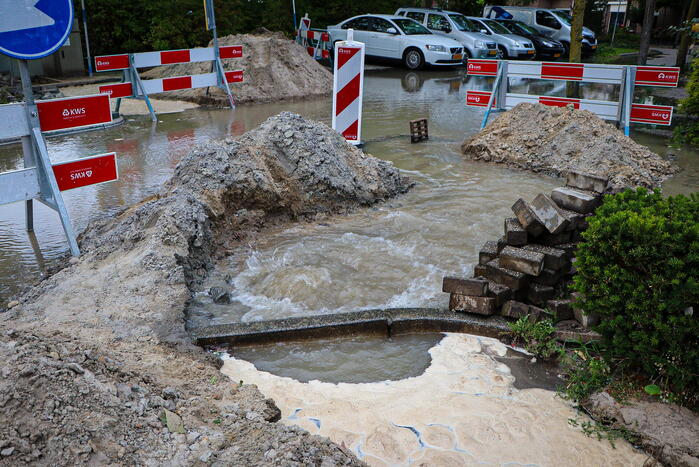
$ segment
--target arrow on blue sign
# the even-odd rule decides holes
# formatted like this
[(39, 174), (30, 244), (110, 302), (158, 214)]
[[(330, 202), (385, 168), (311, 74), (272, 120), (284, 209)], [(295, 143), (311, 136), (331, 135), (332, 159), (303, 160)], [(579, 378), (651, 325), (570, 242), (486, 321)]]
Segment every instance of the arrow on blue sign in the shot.
[(72, 29), (73, 19), (73, 8), (71, 0), (0, 0), (0, 53), (22, 59), (37, 59), (51, 54), (63, 45), (68, 38)]

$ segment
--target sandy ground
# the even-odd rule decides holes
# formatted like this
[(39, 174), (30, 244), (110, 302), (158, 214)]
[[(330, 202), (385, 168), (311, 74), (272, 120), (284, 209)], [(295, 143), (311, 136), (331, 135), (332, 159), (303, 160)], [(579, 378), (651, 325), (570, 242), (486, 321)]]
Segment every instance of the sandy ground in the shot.
[(516, 390), (513, 385), (514, 379), (507, 366), (496, 361), (491, 355), (505, 355), (506, 347), (497, 340), (468, 335), (450, 334), (431, 350), (432, 364), (421, 376), (398, 381), (361, 384), (333, 384), (316, 381), (305, 383), (259, 371), (251, 363), (231, 358), (225, 360), (221, 371), (235, 381), (256, 384), (265, 395), (273, 398), (282, 412), (282, 422), (288, 425), (298, 425), (314, 434), (319, 434), (351, 449), (362, 460), (373, 466), (395, 465), (454, 466), (473, 465), (606, 466), (641, 466), (649, 457), (624, 441), (616, 441), (616, 449), (608, 443), (587, 436), (569, 424), (568, 419), (589, 420), (552, 392), (541, 389)]
[[(151, 97), (151, 102), (155, 110), (156, 114), (172, 113), (181, 112), (188, 109), (200, 107), (196, 103), (177, 100), (166, 100)], [(145, 101), (134, 99), (122, 99), (120, 110), (121, 115), (147, 115), (149, 112)], [(61, 92), (67, 97), (97, 94), (99, 86), (106, 84), (104, 83), (87, 85), (66, 87), (61, 88)], [(112, 99), (112, 110), (114, 110), (116, 103), (116, 99)]]

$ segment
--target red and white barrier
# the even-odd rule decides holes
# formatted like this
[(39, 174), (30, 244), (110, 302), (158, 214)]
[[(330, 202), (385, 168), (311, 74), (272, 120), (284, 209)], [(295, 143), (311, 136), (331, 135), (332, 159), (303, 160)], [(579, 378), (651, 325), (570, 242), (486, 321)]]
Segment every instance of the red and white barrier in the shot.
[[(488, 91), (482, 91), (468, 90), (466, 96), (466, 104), (470, 106), (487, 107), (492, 93)], [(492, 105), (496, 105), (495, 103)]]
[(118, 180), (118, 169), (116, 157), (116, 153), (111, 153), (98, 155), (70, 161), (53, 164), (52, 168), (60, 191), (64, 191), (85, 186), (100, 184)]
[(104, 124), (112, 122), (112, 116), (109, 96), (104, 94), (98, 94), (88, 96), (72, 97), (37, 101), (37, 108), (41, 131), (52, 131)]
[(620, 65), (605, 65), (557, 62), (526, 62), (508, 61), (508, 77), (514, 77), (536, 79), (555, 80), (578, 81), (613, 84), (621, 84), (624, 76), (624, 66)]
[(521, 103), (537, 103), (543, 105), (559, 107), (564, 107), (571, 105), (576, 109), (583, 110), (587, 110), (594, 113), (601, 118), (608, 120), (615, 120), (618, 118), (619, 102), (583, 99), (541, 96), (533, 95), (508, 93), (505, 108), (508, 110)]
[(671, 125), (673, 110), (673, 106), (665, 106), (642, 104), (632, 104), (631, 108), (630, 121), (636, 123), (667, 125)]
[[(133, 54), (133, 59), (135, 68), (140, 68), (174, 64), (188, 63), (192, 63), (215, 60), (215, 52), (214, 48), (196, 48), (188, 49), (138, 53)], [(99, 56), (95, 57), (95, 68), (97, 72), (107, 71), (122, 70), (130, 68), (129, 58), (129, 54), (118, 54), (120, 55)], [(235, 45), (233, 46), (223, 46), (219, 47), (220, 58), (225, 59), (238, 58), (242, 57), (243, 49), (241, 45)]]
[(363, 83), (365, 52), (365, 47), (363, 43), (351, 41), (340, 41), (335, 48), (334, 81), (333, 94), (332, 127), (341, 134), (352, 144), (357, 145), (361, 143), (361, 130)]
[(496, 76), (498, 71), (498, 60), (478, 59), (468, 59), (467, 64), (467, 75), (486, 76)]
[(635, 84), (642, 86), (654, 86), (677, 87), (679, 80), (680, 68), (676, 67), (639, 66), (637, 66), (635, 70)]
[[(195, 75), (171, 77), (158, 79), (146, 80), (142, 81), (144, 89), (147, 94), (152, 94), (187, 89), (217, 86), (217, 73), (208, 73)], [(226, 80), (230, 83), (243, 81), (243, 70), (232, 71), (226, 72)]]

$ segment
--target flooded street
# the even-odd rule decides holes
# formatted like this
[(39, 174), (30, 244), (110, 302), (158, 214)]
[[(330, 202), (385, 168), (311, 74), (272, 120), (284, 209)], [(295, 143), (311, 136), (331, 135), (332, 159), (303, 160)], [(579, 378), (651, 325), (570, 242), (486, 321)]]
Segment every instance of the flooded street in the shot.
[[(311, 225), (302, 224), (286, 230), (265, 233), (255, 243), (241, 249), (221, 265), (215, 280), (230, 275), (235, 299), (231, 306), (209, 306), (204, 298), (191, 317), (222, 322), (386, 306), (437, 305), (442, 298), (437, 290), (443, 273), (469, 273), (481, 243), (499, 235), (502, 220), (517, 197), (530, 197), (557, 184), (553, 179), (496, 166), (464, 161), (458, 149), (463, 138), (478, 131), (483, 111), (464, 106), (466, 89), (487, 89), (492, 85), (487, 78), (464, 78), (461, 71), (415, 73), (401, 70), (368, 71), (365, 86), (363, 139), (368, 153), (393, 162), (418, 184), (409, 194), (373, 209)], [(118, 152), (120, 181), (63, 193), (76, 231), (82, 231), (91, 219), (110, 215), (158, 190), (180, 160), (194, 145), (207, 139), (240, 135), (279, 111), (288, 110), (329, 123), (330, 97), (316, 101), (242, 106), (235, 110), (189, 110), (183, 113), (163, 114), (156, 126), (145, 117), (128, 118), (125, 124), (111, 129), (48, 139), (49, 150), (54, 163), (108, 151)], [(39, 203), (35, 203), (36, 242), (25, 230), (23, 203), (0, 206), (0, 303), (4, 303), (55, 263), (68, 249), (56, 214)], [(699, 177), (696, 152), (675, 150), (678, 164), (686, 168), (665, 186), (668, 193), (692, 191)], [(408, 135), (408, 120), (426, 116), (430, 126), (430, 141), (411, 146)], [(20, 145), (0, 147), (0, 171), (22, 168)], [(660, 153), (666, 151), (664, 139), (639, 133), (633, 137)], [(551, 86), (539, 91), (558, 95), (561, 90)], [(599, 88), (588, 88), (585, 95), (595, 96)]]

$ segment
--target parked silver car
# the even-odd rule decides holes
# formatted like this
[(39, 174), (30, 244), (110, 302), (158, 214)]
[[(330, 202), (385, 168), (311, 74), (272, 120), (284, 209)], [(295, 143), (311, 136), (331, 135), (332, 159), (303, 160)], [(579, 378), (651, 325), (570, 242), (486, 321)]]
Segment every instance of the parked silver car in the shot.
[(492, 38), (497, 44), (503, 59), (533, 59), (536, 54), (536, 50), (531, 40), (511, 33), (507, 28), (493, 20), (483, 18), (467, 17), (479, 27), (480, 27), (482, 32)]
[(497, 58), (499, 54), (496, 42), (480, 32), (480, 28), (460, 13), (430, 8), (401, 8), (396, 11), (396, 15), (410, 18), (422, 24), (436, 34), (446, 36), (456, 40), (463, 45), (466, 58)]

